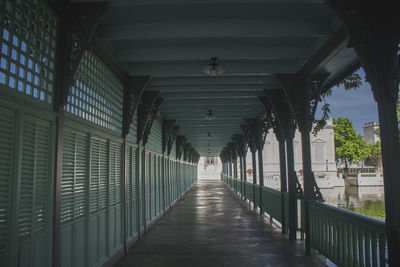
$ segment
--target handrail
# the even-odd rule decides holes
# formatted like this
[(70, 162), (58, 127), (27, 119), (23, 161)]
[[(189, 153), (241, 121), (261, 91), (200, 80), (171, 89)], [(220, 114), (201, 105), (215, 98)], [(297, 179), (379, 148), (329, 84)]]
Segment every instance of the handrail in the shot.
[(387, 259), (385, 222), (350, 211), (335, 207), (315, 201), (308, 201), (310, 221), (310, 238), (311, 246), (336, 264), (343, 266), (386, 266)]
[[(341, 266), (387, 266), (387, 250), (385, 222), (350, 211), (335, 207), (316, 201), (307, 201), (305, 204), (309, 206), (310, 226), (310, 232), (309, 237), (312, 248), (325, 256), (333, 262)], [(283, 208), (285, 224), (287, 225), (288, 213), (288, 193), (278, 191), (264, 186), (261, 187), (263, 212), (265, 212), (278, 221), (282, 223), (282, 212), (278, 212)], [(237, 184), (243, 182), (237, 179), (221, 173), (221, 179), (236, 193), (242, 195), (242, 192), (237, 192)], [(260, 186), (249, 182), (242, 183), (249, 188), (253, 188), (256, 195), (256, 208), (260, 204), (259, 194)], [(245, 189), (245, 199), (254, 202), (253, 190)], [(279, 201), (280, 197), (284, 198), (284, 207), (282, 207), (282, 202)]]

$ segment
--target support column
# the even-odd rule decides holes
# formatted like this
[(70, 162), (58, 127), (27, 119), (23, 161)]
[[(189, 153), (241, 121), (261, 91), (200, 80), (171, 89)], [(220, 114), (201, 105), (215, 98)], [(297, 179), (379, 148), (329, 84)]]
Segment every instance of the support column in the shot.
[(397, 205), (400, 201), (400, 149), (398, 124), (396, 110), (400, 75), (399, 54), (400, 33), (398, 15), (395, 1), (389, 1), (383, 5), (373, 1), (360, 2), (354, 1), (331, 1), (327, 3), (333, 8), (343, 21), (349, 37), (349, 43), (354, 49), (366, 74), (367, 80), (370, 84), (375, 99), (378, 105), (378, 111), (380, 130), (384, 184), (386, 217), (386, 226), (389, 262), (389, 266), (400, 266), (400, 210)]
[(288, 138), (286, 147), (287, 151), (287, 160), (289, 192), (289, 240), (296, 240), (297, 226), (297, 212), (296, 181), (296, 177), (294, 163), (293, 139)]
[(286, 165), (286, 161), (285, 142), (283, 138), (278, 138), (279, 146), (279, 153), (280, 171), (280, 175), (281, 191), (282, 195), (281, 199), (281, 203), (282, 211), (281, 209), (282, 225), (282, 234), (286, 234), (287, 232), (286, 217), (284, 206), (285, 207), (284, 193), (288, 192), (287, 191), (287, 180)]
[(310, 255), (311, 248), (310, 245), (310, 228), (309, 224), (310, 220), (309, 211), (307, 202), (313, 200), (323, 200), (319, 188), (316, 183), (312, 169), (310, 143), (310, 134), (315, 113), (320, 97), (323, 83), (327, 76), (328, 75), (309, 75), (307, 78), (301, 77), (297, 74), (280, 74), (276, 76), (281, 80), (290, 106), (293, 112), (301, 134), (302, 142), (303, 179), (304, 191), (304, 195), (302, 209), (304, 209), (304, 218), (302, 228), (304, 229), (305, 237), (305, 254)]
[(237, 160), (233, 160), (233, 167), (234, 171), (233, 176), (234, 178), (238, 179), (238, 169)]
[(256, 207), (256, 186), (255, 186), (257, 183), (257, 172), (256, 155), (256, 151), (255, 148), (252, 152), (251, 150), (252, 156), (252, 160), (253, 178), (253, 198), (254, 210)]
[(263, 154), (262, 156), (263, 151), (264, 143), (266, 135), (266, 131), (264, 121), (257, 118), (255, 119), (248, 119), (246, 118), (245, 120), (248, 126), (250, 136), (254, 143), (255, 147), (258, 152), (258, 168), (259, 184), (260, 186), (258, 194), (259, 194), (259, 202), (260, 214), (261, 214), (263, 209), (262, 204), (262, 187), (264, 183), (263, 178)]
[[(301, 187), (298, 183), (294, 166), (294, 155), (293, 142), (296, 126), (294, 118), (291, 112), (284, 92), (280, 89), (276, 89), (274, 90), (266, 90), (265, 92), (268, 98), (262, 100), (268, 115), (274, 131), (279, 142), (280, 162), (281, 188), (281, 193), (287, 192), (287, 186), (286, 179), (288, 180), (289, 194), (288, 200), (289, 202), (289, 211), (288, 226), (282, 224), (282, 232), (287, 233), (285, 228), (289, 227), (289, 240), (296, 240), (297, 228), (297, 222), (298, 218), (297, 213), (297, 195), (300, 190), (301, 192)], [(284, 212), (286, 197), (282, 194), (282, 207), (283, 221), (285, 221)], [(285, 140), (286, 142), (286, 156), (285, 153)], [(287, 174), (286, 171), (286, 158), (287, 160)]]
[(232, 160), (230, 159), (228, 160), (229, 170), (229, 176), (232, 177), (233, 177), (232, 166)]

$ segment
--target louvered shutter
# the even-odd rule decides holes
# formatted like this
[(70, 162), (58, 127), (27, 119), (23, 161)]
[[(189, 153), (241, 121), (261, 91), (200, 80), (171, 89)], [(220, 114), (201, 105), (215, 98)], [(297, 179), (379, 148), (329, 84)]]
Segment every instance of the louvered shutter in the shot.
[(18, 230), (18, 237), (21, 242), (28, 238), (43, 235), (45, 234), (46, 224), (48, 221), (47, 215), (48, 205), (48, 193), (50, 180), (49, 167), (50, 157), (49, 159), (50, 147), (49, 141), (50, 139), (50, 123), (33, 118), (29, 116), (25, 116), (23, 127), (22, 161), (21, 170), (20, 198), (19, 203)]
[(132, 200), (133, 198), (132, 205), (133, 207), (132, 211), (133, 215), (133, 228), (136, 233), (138, 231), (137, 216), (137, 205), (139, 196), (138, 195), (138, 189), (137, 184), (138, 186), (137, 166), (138, 152), (137, 148), (133, 148), (132, 159), (133, 176), (132, 179)]
[(74, 199), (74, 218), (78, 218), (86, 215), (86, 192), (88, 177), (88, 150), (89, 148), (87, 135), (81, 134), (77, 134), (76, 137), (75, 174)]
[(69, 130), (65, 130), (63, 136), (63, 151), (62, 168), (61, 191), (61, 222), (67, 222), (73, 220), (73, 204), (74, 182), (74, 178), (75, 146), (75, 134)]
[(109, 163), (108, 157), (109, 159), (109, 153), (108, 142), (105, 140), (99, 140), (99, 194), (99, 206), (100, 210), (105, 209), (107, 206), (108, 201), (107, 197), (108, 185), (108, 181), (109, 173), (108, 175), (109, 167)]
[(111, 143), (110, 146), (110, 168), (109, 191), (109, 205), (112, 206), (116, 204), (121, 202), (121, 189), (122, 167), (122, 147), (120, 143)]
[(11, 203), (11, 184), (13, 151), (14, 147), (15, 119), (15, 113), (5, 109), (0, 108), (0, 257), (3, 252), (6, 256), (8, 247), (9, 241), (8, 243), (9, 224), (10, 220), (9, 215)]
[(91, 138), (91, 163), (90, 190), (90, 213), (98, 212), (99, 208), (99, 194), (100, 172), (100, 140), (96, 138)]
[(87, 199), (86, 192), (88, 177), (88, 151), (89, 147), (87, 135), (82, 133), (74, 132), (71, 130), (66, 130), (64, 133), (63, 158), (63, 162), (61, 196), (61, 221), (64, 222), (71, 221), (86, 215), (86, 203)]

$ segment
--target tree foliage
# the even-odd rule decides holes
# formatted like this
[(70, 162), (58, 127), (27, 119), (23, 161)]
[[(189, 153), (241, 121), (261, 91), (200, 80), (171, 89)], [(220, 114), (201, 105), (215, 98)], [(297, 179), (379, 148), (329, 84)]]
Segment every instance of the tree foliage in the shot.
[(369, 154), (365, 162), (368, 165), (374, 166), (378, 168), (380, 168), (380, 164), (382, 156), (381, 153), (381, 144), (378, 140), (377, 142), (370, 144), (367, 145), (369, 150)]
[(398, 125), (399, 131), (400, 129), (400, 93), (399, 91), (397, 102), (397, 111)]
[(338, 119), (334, 119), (333, 122), (335, 124), (334, 131), (334, 135), (336, 151), (336, 158), (345, 161), (346, 163), (356, 161), (360, 161), (368, 157), (370, 153), (370, 149), (366, 143), (363, 139), (361, 135), (357, 134), (353, 126), (353, 123), (347, 118), (343, 118), (339, 117)]
[[(325, 98), (331, 96), (332, 94), (332, 89), (328, 89), (328, 90), (324, 92), (321, 96), (321, 101), (325, 102), (323, 103), (325, 104), (321, 107), (322, 115), (320, 119), (318, 119), (314, 120), (314, 127), (312, 133), (313, 133), (315, 137), (319, 131), (323, 129), (326, 125), (326, 121), (329, 119), (331, 112), (329, 103), (327, 103)], [(336, 85), (339, 86), (343, 86), (346, 91), (359, 88), (362, 84), (362, 80), (360, 75), (358, 73), (354, 72), (346, 77)]]

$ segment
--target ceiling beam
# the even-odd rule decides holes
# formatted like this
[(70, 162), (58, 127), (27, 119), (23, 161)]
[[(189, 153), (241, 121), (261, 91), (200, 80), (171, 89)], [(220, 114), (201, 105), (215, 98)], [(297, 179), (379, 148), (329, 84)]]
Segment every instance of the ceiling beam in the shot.
[(209, 92), (205, 93), (201, 92), (174, 92), (168, 93), (166, 92), (162, 93), (162, 96), (165, 100), (166, 101), (174, 99), (216, 99), (220, 98), (224, 99), (245, 98), (255, 98), (259, 96), (263, 96), (266, 94), (262, 91), (232, 91), (230, 92)]
[(278, 81), (275, 74), (267, 74), (263, 75), (234, 75), (206, 76), (202, 76), (180, 77), (179, 76), (173, 77), (164, 77), (154, 78), (149, 82), (147, 86), (170, 86), (179, 85), (183, 86), (190, 85), (200, 86), (207, 85), (219, 85), (234, 84), (238, 85), (247, 84), (266, 84)]
[(123, 25), (121, 24), (101, 25), (98, 30), (99, 37), (105, 40), (126, 40), (159, 39), (203, 38), (226, 38), (239, 37), (243, 38), (254, 37), (272, 37), (310, 36), (317, 37), (328, 35), (333, 32), (330, 26), (323, 23), (316, 23), (311, 21), (301, 20), (297, 20), (259, 19), (215, 19), (207, 18), (201, 19), (174, 20), (149, 22)]
[(162, 104), (164, 108), (172, 106), (172, 107), (181, 106), (207, 106), (211, 107), (212, 106), (248, 106), (255, 105), (260, 106), (262, 105), (258, 98), (249, 98), (247, 99), (232, 99), (229, 101), (225, 101), (222, 99), (205, 99), (189, 100), (185, 100), (173, 99), (166, 101)]
[(306, 58), (312, 53), (312, 49), (309, 47), (300, 47), (291, 45), (289, 46), (266, 46), (250, 44), (218, 44), (213, 43), (209, 44), (195, 45), (188, 46), (146, 47), (131, 47), (124, 49), (117, 49), (116, 56), (122, 61), (137, 62), (153, 62), (176, 61), (203, 61), (208, 59), (212, 56), (218, 56), (218, 58), (222, 63), (226, 60), (257, 60), (280, 59), (289, 59)]
[[(153, 77), (159, 77), (194, 76), (201, 76), (205, 78), (210, 77), (203, 73), (203, 69), (208, 63), (207, 59), (214, 54), (211, 54), (203, 59), (205, 61), (173, 62), (161, 62), (157, 61), (153, 62), (123, 62), (126, 67), (127, 71), (130, 75), (150, 75)], [(224, 69), (224, 73), (230, 75), (269, 75), (273, 73), (296, 73), (307, 58), (298, 58), (296, 59), (272, 59), (260, 61), (242, 61), (244, 62), (236, 61), (222, 61), (220, 62)], [(123, 61), (123, 57), (119, 59)]]
[(280, 83), (277, 79), (276, 81), (272, 81), (267, 83), (259, 84), (232, 84), (200, 85), (169, 85), (149, 86), (144, 89), (150, 91), (160, 91), (161, 93), (180, 92), (219, 92), (242, 91), (257, 91), (269, 89), (274, 89), (282, 87)]
[[(167, 1), (163, 0), (112, 0), (110, 4), (114, 7), (122, 7), (139, 6), (150, 5), (148, 6), (157, 5), (166, 5), (187, 4), (185, 5), (194, 4), (209, 4), (220, 3), (224, 4), (229, 3), (243, 3), (247, 4), (254, 3), (277, 3), (294, 4), (298, 3), (305, 4), (323, 4), (325, 0), (171, 0)], [(70, 2), (76, 3), (83, 2), (100, 2), (100, 0), (70, 0)]]

